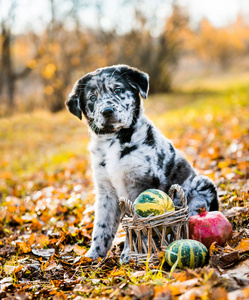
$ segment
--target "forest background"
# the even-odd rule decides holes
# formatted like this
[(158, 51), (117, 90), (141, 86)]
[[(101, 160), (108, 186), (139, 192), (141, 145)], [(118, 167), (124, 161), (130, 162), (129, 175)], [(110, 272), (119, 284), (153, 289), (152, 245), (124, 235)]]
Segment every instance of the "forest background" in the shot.
[[(41, 2), (40, 14), (37, 1), (33, 5), (27, 1), (9, 1), (1, 0), (0, 49), (0, 108), (0, 115), (7, 115), (14, 111), (25, 112), (40, 108), (56, 112), (64, 109), (64, 100), (76, 80), (88, 72), (109, 65), (123, 63), (142, 69), (150, 74), (150, 93), (171, 92), (174, 84), (179, 86), (186, 81), (206, 75), (224, 73), (230, 68), (244, 70), (248, 69), (249, 38), (248, 7), (241, 4), (236, 15), (227, 22), (223, 21), (219, 27), (215, 26), (205, 17), (194, 21), (190, 15), (187, 4), (181, 5), (176, 1), (167, 1), (157, 0), (152, 3), (146, 0), (132, 1), (115, 1), (45, 0)], [(219, 15), (214, 3), (210, 3), (213, 8), (214, 14)]]

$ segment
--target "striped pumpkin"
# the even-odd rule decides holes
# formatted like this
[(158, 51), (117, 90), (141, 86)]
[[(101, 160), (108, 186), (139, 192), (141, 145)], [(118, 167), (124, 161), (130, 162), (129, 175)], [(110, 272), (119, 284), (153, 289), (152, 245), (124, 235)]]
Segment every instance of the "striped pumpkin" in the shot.
[(160, 215), (165, 213), (166, 212), (171, 211), (175, 211), (175, 208), (172, 200), (167, 194), (160, 190), (154, 189), (148, 189), (140, 194), (136, 199), (134, 203), (134, 207), (137, 214), (143, 217), (146, 217), (152, 214), (156, 215)]
[(206, 247), (201, 243), (197, 241), (189, 239), (183, 239), (181, 240), (177, 240), (171, 243), (167, 248), (165, 252), (165, 256), (167, 263), (171, 266), (173, 266), (177, 259), (178, 256), (178, 260), (179, 258), (177, 265), (178, 268), (182, 268), (187, 267), (193, 269), (195, 268), (204, 266), (207, 261), (208, 257), (208, 251)]

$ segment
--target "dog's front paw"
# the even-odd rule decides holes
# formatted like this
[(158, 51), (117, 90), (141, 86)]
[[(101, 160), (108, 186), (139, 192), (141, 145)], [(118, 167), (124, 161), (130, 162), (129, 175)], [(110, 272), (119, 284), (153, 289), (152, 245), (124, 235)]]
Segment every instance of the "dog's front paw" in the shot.
[(85, 255), (85, 256), (93, 259), (93, 260), (97, 260), (98, 257), (102, 257), (104, 256), (100, 255), (98, 247), (94, 248), (90, 248), (86, 254)]
[(122, 252), (119, 260), (120, 264), (125, 264), (129, 263), (129, 252), (124, 250)]

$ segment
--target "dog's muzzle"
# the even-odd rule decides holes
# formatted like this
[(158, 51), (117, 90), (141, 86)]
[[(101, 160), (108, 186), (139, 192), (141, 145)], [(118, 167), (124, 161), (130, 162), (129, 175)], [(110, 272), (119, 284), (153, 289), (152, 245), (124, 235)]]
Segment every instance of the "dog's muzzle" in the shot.
[(108, 107), (104, 108), (101, 112), (101, 113), (104, 117), (104, 118), (108, 119), (112, 117), (114, 113), (114, 109), (111, 107)]
[(115, 110), (113, 107), (109, 106), (108, 106), (104, 108), (100, 111), (100, 114), (102, 118), (99, 118), (97, 123), (99, 123), (99, 128), (109, 131), (115, 130), (116, 126), (117, 127), (118, 122), (117, 117), (115, 114)]

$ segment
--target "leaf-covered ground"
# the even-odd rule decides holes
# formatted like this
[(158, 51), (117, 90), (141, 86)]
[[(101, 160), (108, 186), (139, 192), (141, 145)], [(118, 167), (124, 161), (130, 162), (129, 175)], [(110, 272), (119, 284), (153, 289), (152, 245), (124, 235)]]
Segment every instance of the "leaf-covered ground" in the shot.
[(94, 197), (89, 158), (87, 148), (89, 137), (86, 127), (66, 111), (55, 115), (41, 111), (0, 120), (0, 290), (0, 298), (7, 299), (83, 299), (87, 298), (118, 299), (249, 299), (249, 226), (248, 221), (249, 193), (249, 74), (239, 81), (200, 81), (194, 85), (190, 85), (170, 95), (151, 96), (146, 105), (146, 112), (167, 137), (173, 141), (174, 145), (183, 151), (188, 159), (200, 173), (205, 174), (214, 180), (218, 186), (221, 209), (233, 225), (234, 233), (232, 241), (223, 248), (211, 246), (209, 264), (203, 268), (194, 270), (176, 270), (169, 280), (170, 267), (165, 264), (156, 267), (149, 265), (139, 266), (132, 263), (128, 265), (120, 265), (118, 261), (123, 245), (124, 234), (121, 228), (107, 258), (94, 263), (84, 255), (90, 245), (94, 216)]

